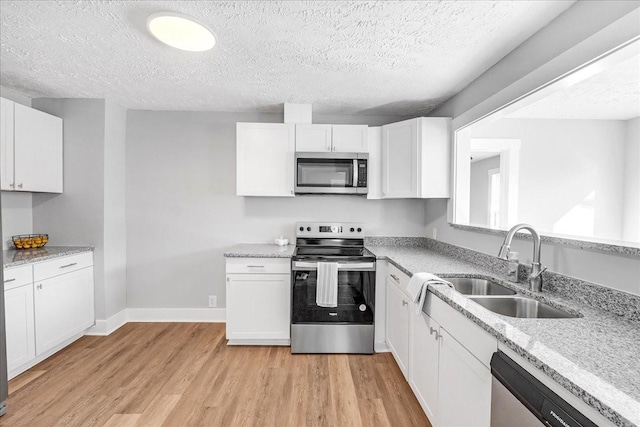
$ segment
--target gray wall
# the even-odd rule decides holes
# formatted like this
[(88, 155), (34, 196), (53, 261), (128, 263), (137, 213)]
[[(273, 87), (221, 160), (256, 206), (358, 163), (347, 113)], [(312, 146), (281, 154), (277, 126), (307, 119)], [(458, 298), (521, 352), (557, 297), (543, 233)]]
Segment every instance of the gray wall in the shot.
[(489, 224), (488, 212), (489, 200), (488, 202), (489, 192), (489, 180), (488, 173), (490, 169), (500, 169), (500, 155), (488, 158), (471, 163), (470, 180), (471, 178), (470, 191), (470, 224), (485, 225)]
[(50, 245), (95, 245), (94, 260), (95, 294), (96, 300), (96, 319), (106, 319), (126, 307), (126, 286), (125, 175), (126, 111), (109, 101), (92, 99), (33, 99), (34, 107), (63, 118), (64, 122), (64, 194), (33, 194), (33, 222), (35, 230), (44, 230), (50, 234)]
[[(596, 2), (580, 1), (512, 52), (455, 96), (446, 102), (431, 115), (454, 117), (453, 128), (457, 129), (602, 54), (614, 48), (638, 35), (639, 3), (622, 1)], [(592, 281), (607, 286), (640, 294), (640, 260), (631, 257), (545, 244), (542, 251), (542, 262), (554, 271)], [(432, 228), (438, 228), (438, 239), (491, 254), (496, 254), (502, 239), (496, 236), (454, 229), (448, 225), (448, 208), (446, 200), (428, 200), (427, 205), (427, 235), (431, 235)], [(514, 245), (524, 263), (530, 260), (531, 242), (519, 241)]]
[(126, 173), (126, 110), (106, 99), (105, 106), (104, 165), (104, 254), (105, 314), (107, 318), (126, 308)]
[[(369, 200), (355, 196), (307, 196), (292, 198), (239, 197), (235, 195), (235, 122), (282, 122), (282, 115), (184, 112), (130, 111), (127, 117), (127, 201), (127, 307), (139, 308), (206, 307), (208, 295), (217, 295), (219, 306), (225, 306), (225, 273), (223, 253), (233, 244), (268, 242), (281, 234), (293, 241), (295, 221), (359, 221), (364, 223), (369, 235), (424, 236), (425, 202), (420, 200)], [(395, 117), (319, 117), (313, 117), (316, 123), (348, 122), (375, 125), (396, 121)]]

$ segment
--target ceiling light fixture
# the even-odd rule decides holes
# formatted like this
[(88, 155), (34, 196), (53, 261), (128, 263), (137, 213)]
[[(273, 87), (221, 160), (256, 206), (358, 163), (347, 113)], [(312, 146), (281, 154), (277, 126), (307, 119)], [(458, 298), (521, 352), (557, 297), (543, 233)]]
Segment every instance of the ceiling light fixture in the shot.
[(166, 12), (161, 12), (150, 15), (147, 20), (147, 29), (158, 40), (172, 47), (186, 51), (199, 52), (206, 51), (212, 49), (216, 43), (216, 39), (212, 31), (202, 24), (190, 17), (176, 13)]

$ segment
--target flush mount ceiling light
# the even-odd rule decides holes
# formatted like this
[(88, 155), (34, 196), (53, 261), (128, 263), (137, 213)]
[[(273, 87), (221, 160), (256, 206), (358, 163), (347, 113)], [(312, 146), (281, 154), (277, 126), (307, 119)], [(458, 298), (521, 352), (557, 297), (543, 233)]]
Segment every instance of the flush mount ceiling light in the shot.
[(187, 51), (200, 52), (212, 49), (216, 42), (213, 32), (204, 25), (198, 22), (192, 18), (181, 14), (166, 12), (152, 14), (147, 20), (147, 29), (158, 40), (172, 47)]

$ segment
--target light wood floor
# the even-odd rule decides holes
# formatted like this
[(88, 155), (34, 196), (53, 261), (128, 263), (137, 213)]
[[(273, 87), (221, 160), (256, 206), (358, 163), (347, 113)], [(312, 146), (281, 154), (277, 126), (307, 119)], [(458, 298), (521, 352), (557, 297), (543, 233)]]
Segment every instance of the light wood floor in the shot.
[(226, 345), (224, 324), (198, 323), (129, 323), (107, 337), (84, 337), (52, 357), (10, 381), (9, 412), (0, 419), (2, 427), (23, 426), (208, 426), (431, 426), (390, 353), (372, 355), (291, 355), (289, 347), (230, 347)]

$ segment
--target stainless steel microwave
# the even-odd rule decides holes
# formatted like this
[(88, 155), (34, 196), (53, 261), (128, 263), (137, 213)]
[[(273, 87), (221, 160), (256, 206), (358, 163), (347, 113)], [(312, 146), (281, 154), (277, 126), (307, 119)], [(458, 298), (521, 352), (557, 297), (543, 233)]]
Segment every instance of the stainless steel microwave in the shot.
[(297, 152), (295, 158), (295, 194), (347, 194), (366, 195), (368, 191), (368, 153), (309, 152)]

